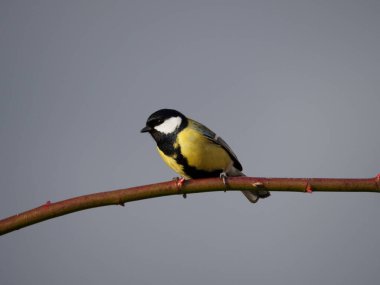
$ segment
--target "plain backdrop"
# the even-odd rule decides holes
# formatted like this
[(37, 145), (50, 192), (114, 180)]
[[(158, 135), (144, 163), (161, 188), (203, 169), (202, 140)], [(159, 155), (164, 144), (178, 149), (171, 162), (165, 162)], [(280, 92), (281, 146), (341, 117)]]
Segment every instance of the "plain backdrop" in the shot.
[[(149, 115), (160, 108), (174, 108), (210, 127), (227, 141), (239, 158), (247, 175), (273, 177), (374, 177), (380, 170), (380, 4), (379, 0), (349, 1), (266, 0), (258, 1), (36, 1), (1, 0), (0, 9), (0, 218), (6, 217), (38, 206), (49, 200), (53, 202), (85, 194), (169, 180), (176, 175), (159, 159), (152, 137), (139, 133)], [(113, 206), (83, 211), (43, 222), (0, 237), (0, 281), (1, 285), (20, 284), (315, 284), (378, 284), (380, 280), (380, 195), (371, 193), (272, 193), (271, 197), (252, 206), (239, 192), (215, 193), (166, 197), (130, 203), (123, 207)]]

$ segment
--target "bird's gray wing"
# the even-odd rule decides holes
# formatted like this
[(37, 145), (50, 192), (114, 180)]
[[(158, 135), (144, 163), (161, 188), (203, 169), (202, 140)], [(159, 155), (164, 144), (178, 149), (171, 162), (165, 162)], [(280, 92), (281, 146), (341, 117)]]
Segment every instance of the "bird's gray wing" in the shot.
[(219, 145), (225, 149), (228, 153), (234, 162), (234, 167), (239, 170), (242, 171), (242, 166), (238, 159), (236, 155), (225, 141), (215, 133), (211, 130), (202, 124), (191, 119), (189, 119), (190, 127), (194, 128), (200, 132), (212, 142)]

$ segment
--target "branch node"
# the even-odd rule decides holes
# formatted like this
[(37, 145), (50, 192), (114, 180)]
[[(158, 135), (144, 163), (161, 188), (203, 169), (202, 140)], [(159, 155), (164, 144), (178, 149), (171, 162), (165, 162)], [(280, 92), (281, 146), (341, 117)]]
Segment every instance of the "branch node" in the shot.
[(256, 183), (252, 183), (252, 187), (253, 186), (257, 188), (264, 188), (264, 184), (261, 182), (254, 182)]
[(118, 204), (123, 207), (125, 206), (125, 202), (121, 200), (123, 199), (119, 198), (119, 200)]
[(375, 181), (377, 189), (379, 190), (380, 188), (380, 184), (379, 186), (380, 182), (380, 173), (378, 173), (375, 177)]
[(305, 188), (305, 192), (310, 193), (310, 195), (313, 191), (313, 189), (309, 182), (309, 180), (307, 180), (306, 187)]

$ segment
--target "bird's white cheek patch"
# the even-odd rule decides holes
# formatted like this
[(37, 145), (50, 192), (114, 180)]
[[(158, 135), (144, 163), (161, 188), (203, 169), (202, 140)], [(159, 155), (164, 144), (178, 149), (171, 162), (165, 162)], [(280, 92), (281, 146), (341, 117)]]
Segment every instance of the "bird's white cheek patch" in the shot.
[(180, 125), (182, 121), (181, 117), (173, 117), (166, 120), (161, 124), (155, 127), (154, 128), (158, 131), (165, 134), (173, 133)]

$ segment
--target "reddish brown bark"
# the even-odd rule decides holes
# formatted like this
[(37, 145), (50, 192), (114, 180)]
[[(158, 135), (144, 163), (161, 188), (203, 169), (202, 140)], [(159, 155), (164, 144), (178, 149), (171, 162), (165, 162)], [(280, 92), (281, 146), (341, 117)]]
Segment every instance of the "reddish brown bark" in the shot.
[(109, 205), (123, 205), (128, 202), (145, 199), (169, 195), (198, 193), (202, 192), (221, 191), (237, 189), (242, 190), (254, 190), (260, 188), (271, 191), (312, 192), (380, 192), (380, 174), (373, 178), (363, 179), (307, 178), (265, 178), (243, 177), (232, 177), (227, 179), (227, 185), (223, 184), (221, 179), (217, 178), (188, 180), (180, 185), (175, 180), (171, 181), (105, 192), (96, 193), (73, 198), (54, 203), (49, 201), (38, 207), (22, 213), (14, 215), (0, 221), (0, 235), (49, 219), (82, 210)]

